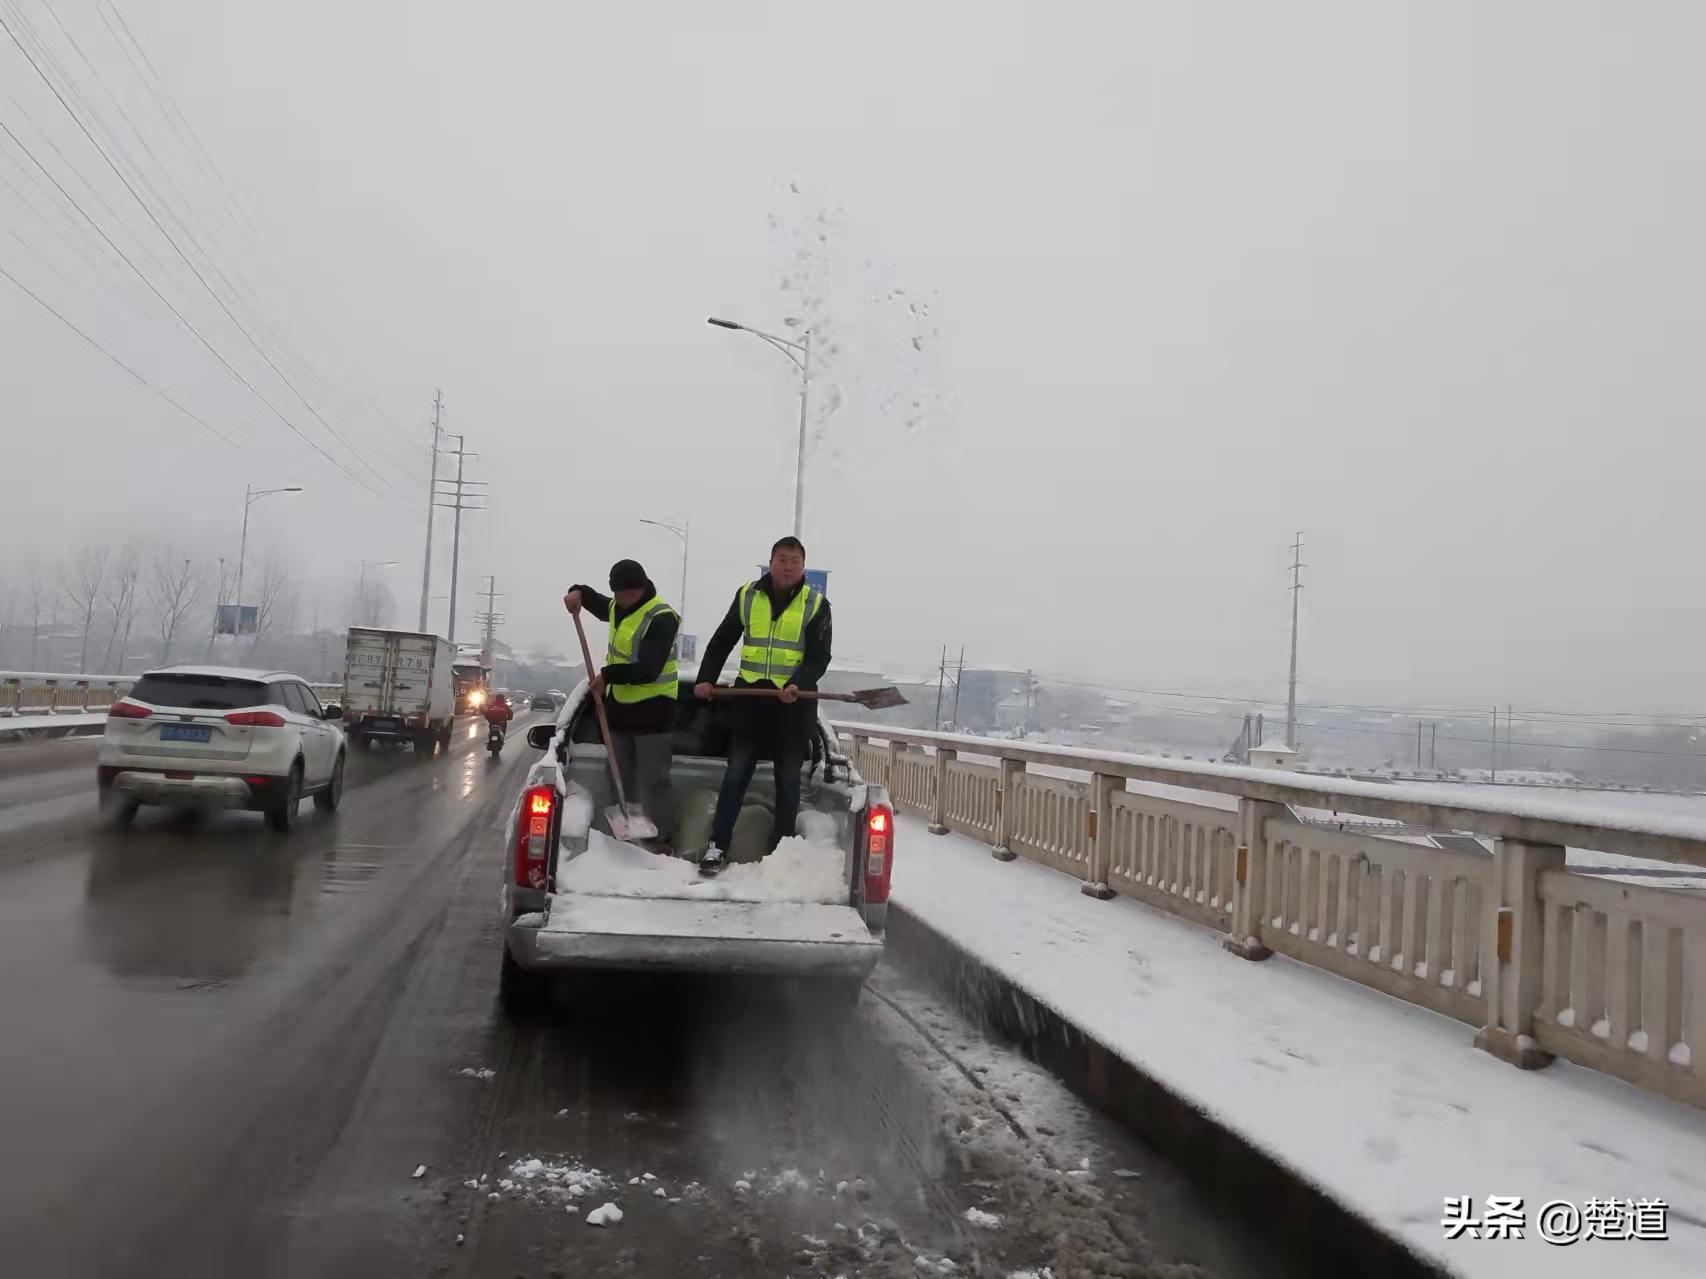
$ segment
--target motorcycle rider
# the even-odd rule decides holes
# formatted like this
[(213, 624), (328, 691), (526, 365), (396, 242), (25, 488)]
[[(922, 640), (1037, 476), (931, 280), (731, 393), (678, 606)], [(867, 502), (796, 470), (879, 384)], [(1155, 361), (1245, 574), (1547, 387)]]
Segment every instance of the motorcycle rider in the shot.
[(491, 735), (495, 732), (500, 748), (505, 739), (508, 724), (513, 717), (513, 709), (506, 696), (501, 693), (493, 693), (488, 699), (483, 710), (483, 715), (489, 726), (488, 743), (490, 743)]

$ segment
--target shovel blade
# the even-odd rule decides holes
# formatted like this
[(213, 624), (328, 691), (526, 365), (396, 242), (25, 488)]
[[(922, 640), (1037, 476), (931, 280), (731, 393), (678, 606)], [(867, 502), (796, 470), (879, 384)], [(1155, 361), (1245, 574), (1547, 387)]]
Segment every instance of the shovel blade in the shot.
[(893, 686), (856, 691), (849, 695), (849, 700), (868, 709), (883, 709), (906, 705), (908, 700)]
[(654, 823), (642, 813), (625, 811), (618, 805), (607, 809), (605, 814), (613, 837), (621, 843), (635, 843), (659, 838), (659, 832)]

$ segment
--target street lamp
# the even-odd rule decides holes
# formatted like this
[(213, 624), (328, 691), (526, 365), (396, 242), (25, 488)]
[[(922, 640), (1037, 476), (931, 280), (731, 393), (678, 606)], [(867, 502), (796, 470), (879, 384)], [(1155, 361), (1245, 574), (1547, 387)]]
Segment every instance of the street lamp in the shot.
[(792, 361), (800, 372), (800, 408), (796, 471), (796, 482), (793, 531), (796, 538), (801, 537), (804, 458), (806, 438), (810, 367), (810, 333), (803, 333), (798, 342), (754, 329), (736, 321), (709, 316), (706, 323), (717, 327), (750, 333), (778, 349)]
[(367, 599), (365, 593), (365, 582), (367, 570), (371, 568), (385, 568), (397, 566), (399, 562), (395, 560), (379, 561), (373, 561), (361, 560), (360, 565), (357, 608), (359, 613), (365, 611), (367, 604)]
[(249, 508), (257, 501), (266, 496), (281, 493), (297, 493), (303, 491), (303, 486), (285, 486), (279, 488), (255, 491), (245, 485), (245, 506), (240, 545), (239, 566), (236, 585), (236, 597), (237, 617), (233, 634), (239, 633), (241, 628), (242, 586), (246, 553), (246, 540)]
[(638, 522), (666, 529), (680, 538), (683, 544), (680, 594), (677, 607), (684, 618), (685, 614), (688, 566), (690, 525), (686, 520), (679, 525), (666, 521), (640, 518)]

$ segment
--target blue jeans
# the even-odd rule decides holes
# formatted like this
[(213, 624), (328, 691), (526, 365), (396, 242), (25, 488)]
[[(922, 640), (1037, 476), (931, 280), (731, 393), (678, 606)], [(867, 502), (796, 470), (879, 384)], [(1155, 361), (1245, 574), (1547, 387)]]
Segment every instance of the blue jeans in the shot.
[(761, 758), (768, 756), (773, 764), (776, 799), (773, 825), (768, 847), (772, 852), (783, 838), (794, 834), (800, 805), (803, 768), (807, 743), (805, 735), (793, 730), (792, 717), (754, 715), (737, 727), (730, 743), (727, 767), (720, 787), (711, 833), (711, 845), (727, 853), (747, 790)]

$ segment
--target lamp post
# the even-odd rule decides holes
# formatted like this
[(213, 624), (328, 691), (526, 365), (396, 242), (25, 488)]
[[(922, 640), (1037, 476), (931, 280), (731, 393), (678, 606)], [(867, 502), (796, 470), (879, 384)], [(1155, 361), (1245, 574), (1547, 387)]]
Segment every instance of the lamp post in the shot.
[(796, 538), (801, 536), (802, 524), (804, 457), (806, 438), (810, 371), (810, 333), (803, 333), (798, 342), (754, 329), (739, 322), (717, 317), (708, 317), (707, 323), (717, 327), (750, 333), (778, 349), (794, 363), (800, 374), (800, 404), (793, 531)]
[(297, 493), (303, 491), (303, 486), (290, 486), (256, 491), (246, 484), (245, 489), (245, 506), (240, 543), (239, 565), (237, 575), (235, 605), (238, 611), (233, 633), (240, 633), (241, 628), (242, 588), (246, 555), (246, 542), (249, 508), (257, 501), (266, 496), (281, 493)]
[(365, 585), (366, 575), (369, 568), (385, 568), (397, 566), (398, 561), (394, 560), (378, 561), (361, 560), (360, 565), (360, 575), (359, 579), (357, 609), (359, 615), (367, 610), (367, 598), (365, 594)]
[(663, 528), (680, 538), (683, 544), (680, 593), (678, 597), (678, 609), (684, 618), (685, 613), (688, 570), (690, 523), (684, 520), (680, 526), (667, 521), (643, 518), (637, 522)]

